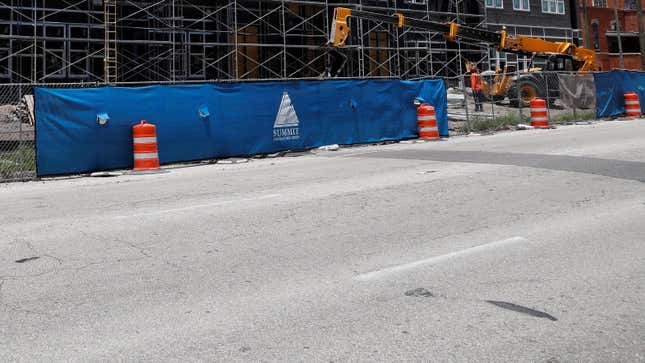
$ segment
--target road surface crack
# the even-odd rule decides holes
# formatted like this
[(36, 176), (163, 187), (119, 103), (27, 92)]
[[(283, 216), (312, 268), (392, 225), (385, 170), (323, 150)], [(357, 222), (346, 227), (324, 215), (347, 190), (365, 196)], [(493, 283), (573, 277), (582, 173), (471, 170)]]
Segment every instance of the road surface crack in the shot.
[(486, 300), (486, 302), (501, 308), (521, 313), (536, 317), (548, 319), (552, 321), (557, 321), (558, 319), (551, 315), (545, 312), (508, 302), (502, 301)]
[(20, 308), (6, 302), (4, 296), (3, 289), (6, 281), (11, 280), (15, 280), (18, 278), (6, 276), (0, 276), (0, 306), (3, 306), (9, 310), (13, 312), (19, 313), (23, 313), (37, 315), (50, 315), (45, 313), (33, 310)]
[(29, 251), (31, 251), (31, 256), (22, 258), (15, 260), (16, 263), (23, 263), (36, 260), (40, 258), (48, 258), (56, 261), (59, 265), (63, 265), (63, 260), (53, 255), (46, 253), (40, 253), (34, 246), (31, 242), (24, 240), (16, 240), (16, 242), (24, 244)]
[(132, 242), (121, 240), (123, 239), (116, 239), (116, 241), (127, 246), (139, 251), (137, 252), (145, 258), (153, 258), (154, 256), (147, 251), (149, 250), (145, 247), (142, 247)]
[(183, 269), (193, 271), (193, 270), (188, 267), (174, 262), (170, 260), (154, 256), (149, 250), (149, 247), (143, 247), (132, 242), (125, 241), (120, 239), (116, 239), (120, 243), (126, 245), (138, 251), (139, 254), (143, 256), (142, 258), (149, 258), (158, 260), (164, 263), (169, 266), (179, 269)]

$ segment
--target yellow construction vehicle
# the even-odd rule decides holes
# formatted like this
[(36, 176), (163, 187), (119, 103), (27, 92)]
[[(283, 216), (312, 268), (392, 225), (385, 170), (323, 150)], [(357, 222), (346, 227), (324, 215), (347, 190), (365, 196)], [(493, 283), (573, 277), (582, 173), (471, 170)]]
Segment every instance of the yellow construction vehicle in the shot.
[[(328, 44), (334, 48), (343, 48), (350, 31), (348, 18), (366, 19), (394, 25), (400, 28), (408, 27), (441, 33), (449, 41), (463, 40), (485, 44), (502, 52), (513, 53), (534, 58), (544, 58), (547, 64), (546, 69), (532, 68), (518, 76), (514, 69), (507, 67), (496, 70), (493, 78), (484, 84), (484, 94), (490, 98), (497, 101), (508, 97), (512, 104), (527, 103), (535, 97), (546, 97), (553, 100), (560, 96), (557, 77), (547, 77), (543, 71), (564, 72), (587, 72), (596, 70), (595, 59), (595, 52), (568, 42), (554, 42), (532, 37), (518, 35), (510, 36), (503, 30), (497, 32), (460, 25), (454, 22), (439, 22), (409, 18), (400, 13), (383, 14), (340, 7), (334, 9), (334, 16)], [(332, 55), (336, 57), (327, 73), (332, 76), (337, 75), (346, 61), (337, 57), (344, 57), (339, 51)]]
[[(499, 101), (503, 100), (506, 96), (512, 84), (513, 78), (515, 74), (515, 67), (513, 66), (506, 65), (502, 68), (498, 68), (494, 71), (488, 70), (481, 72), (482, 80), (482, 92), (483, 96), (490, 100)], [(466, 62), (465, 65), (466, 70), (470, 70), (474, 67), (478, 67), (477, 62)]]

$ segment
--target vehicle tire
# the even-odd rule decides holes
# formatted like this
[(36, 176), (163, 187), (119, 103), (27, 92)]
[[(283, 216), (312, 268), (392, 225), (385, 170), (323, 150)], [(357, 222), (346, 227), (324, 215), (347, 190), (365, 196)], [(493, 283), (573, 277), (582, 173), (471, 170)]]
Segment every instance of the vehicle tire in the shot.
[[(511, 105), (515, 107), (519, 107), (521, 103), (521, 107), (529, 107), (530, 103), (532, 99), (537, 97), (544, 98), (544, 88), (533, 78), (522, 78), (511, 86), (508, 93), (508, 97)], [(518, 91), (519, 93), (519, 99), (518, 96)]]

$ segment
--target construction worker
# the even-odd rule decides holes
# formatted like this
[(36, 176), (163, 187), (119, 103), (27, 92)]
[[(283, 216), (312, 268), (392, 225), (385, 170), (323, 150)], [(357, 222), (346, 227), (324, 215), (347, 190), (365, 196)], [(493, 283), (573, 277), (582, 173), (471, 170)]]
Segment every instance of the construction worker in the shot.
[(482, 88), (482, 81), (480, 73), (478, 71), (476, 64), (471, 64), (470, 73), (471, 71), (470, 79), (471, 87), (475, 104), (475, 112), (483, 112), (482, 99), (482, 94), (481, 96)]

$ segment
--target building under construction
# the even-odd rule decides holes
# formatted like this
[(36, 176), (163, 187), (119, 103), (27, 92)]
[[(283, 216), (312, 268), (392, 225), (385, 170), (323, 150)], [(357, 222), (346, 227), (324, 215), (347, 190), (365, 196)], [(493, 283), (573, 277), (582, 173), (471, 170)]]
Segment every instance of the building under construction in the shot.
[[(490, 0), (457, 0), (439, 1), (417, 0), (353, 0), (333, 3), (325, 1), (169, 0), (154, 1), (117, 0), (0, 0), (0, 83), (102, 82), (167, 82), (217, 80), (286, 79), (321, 77), (330, 61), (326, 45), (334, 7), (340, 6), (387, 13), (401, 12), (410, 17), (440, 21), (454, 21), (474, 27), (487, 28), (487, 11), (499, 12), (499, 7), (489, 5)], [(499, 55), (480, 45), (448, 43), (442, 34), (399, 28), (371, 21), (351, 19), (352, 31), (346, 51), (348, 60), (340, 75), (344, 77), (397, 77), (407, 79), (434, 77), (454, 77), (463, 72), (465, 61), (475, 61), (489, 67), (492, 58), (499, 62)], [(563, 30), (556, 38), (570, 40), (575, 36), (570, 25)]]

